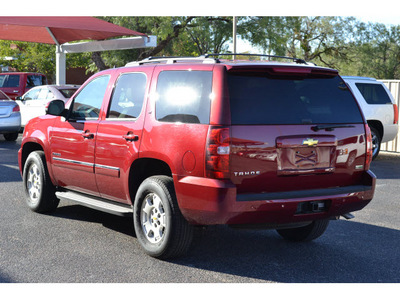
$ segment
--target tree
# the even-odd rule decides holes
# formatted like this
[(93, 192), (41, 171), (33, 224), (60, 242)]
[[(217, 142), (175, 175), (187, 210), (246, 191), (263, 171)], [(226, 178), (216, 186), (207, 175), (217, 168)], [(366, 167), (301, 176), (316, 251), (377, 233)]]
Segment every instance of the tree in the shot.
[(239, 31), (242, 37), (248, 40), (255, 46), (259, 47), (269, 54), (284, 55), (301, 58), (307, 61), (315, 61), (320, 62), (324, 65), (334, 67), (337, 65), (337, 61), (330, 58), (335, 58), (339, 57), (343, 60), (347, 60), (348, 47), (347, 42), (352, 38), (351, 26), (355, 19), (350, 17), (346, 18), (336, 17), (322, 17), (317, 16), (313, 17), (254, 17), (242, 18)]
[[(195, 56), (209, 52), (218, 52), (227, 50), (227, 42), (231, 39), (232, 31), (232, 17), (195, 17), (191, 16), (181, 17), (174, 17), (103, 17), (102, 19), (133, 30), (151, 35), (156, 35), (158, 39), (156, 47), (148, 49), (136, 49), (107, 52), (100, 53), (105, 66), (120, 66), (125, 64), (130, 61), (140, 60), (150, 56)], [(92, 64), (91, 68), (101, 69), (101, 62), (98, 60), (96, 65)]]
[(388, 27), (383, 24), (377, 23), (373, 23), (365, 24), (359, 24), (359, 39), (355, 41), (352, 48), (354, 56), (358, 62), (359, 67), (355, 75), (361, 75), (384, 79), (389, 79), (400, 78), (400, 26), (392, 26)]

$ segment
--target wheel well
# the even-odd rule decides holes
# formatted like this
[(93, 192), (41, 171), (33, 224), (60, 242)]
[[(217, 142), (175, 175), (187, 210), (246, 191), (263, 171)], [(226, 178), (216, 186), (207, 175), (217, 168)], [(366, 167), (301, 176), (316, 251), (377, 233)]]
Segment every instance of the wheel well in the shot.
[(381, 138), (382, 139), (384, 131), (383, 126), (381, 122), (376, 120), (368, 120), (367, 122), (369, 126), (375, 128), (378, 132)]
[(132, 204), (134, 202), (135, 196), (138, 189), (141, 183), (147, 178), (156, 175), (164, 175), (172, 177), (172, 173), (170, 168), (167, 163), (157, 159), (146, 158), (142, 158), (135, 161), (132, 165), (130, 170), (129, 179), (129, 190), (131, 197)]
[(34, 143), (26, 143), (23, 148), (22, 151), (21, 161), (22, 167), (22, 171), (24, 168), (24, 166), (27, 158), (31, 152), (40, 150), (43, 151), (43, 149), (40, 144)]

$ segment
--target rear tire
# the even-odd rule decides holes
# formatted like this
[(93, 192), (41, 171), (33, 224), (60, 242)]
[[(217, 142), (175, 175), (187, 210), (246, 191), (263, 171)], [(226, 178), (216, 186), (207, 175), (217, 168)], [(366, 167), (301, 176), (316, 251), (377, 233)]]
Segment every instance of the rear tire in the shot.
[(55, 188), (51, 182), (47, 168), (44, 152), (42, 151), (35, 151), (30, 153), (26, 161), (23, 172), (23, 177), (24, 189), (26, 196), (26, 203), (31, 210), (40, 213), (49, 212), (55, 210), (59, 203), (59, 199), (56, 198), (55, 193)]
[(280, 229), (276, 231), (285, 239), (290, 241), (299, 242), (307, 242), (315, 239), (319, 237), (324, 233), (327, 228), (329, 224), (329, 220), (317, 220), (306, 226), (302, 227), (286, 229)]
[(180, 256), (187, 252), (191, 244), (193, 235), (193, 228), (186, 220), (181, 213), (179, 209), (174, 189), (173, 178), (166, 176), (154, 176), (148, 178), (142, 182), (137, 192), (134, 204), (134, 213), (133, 218), (136, 237), (146, 253), (151, 256), (156, 258), (163, 259)]
[(16, 133), (7, 133), (3, 134), (3, 135), (5, 139), (5, 140), (9, 141), (13, 141), (17, 140), (18, 136), (18, 132)]
[(370, 127), (372, 138), (373, 155), (372, 157), (373, 161), (378, 155), (380, 150), (381, 144), (381, 137), (378, 130), (373, 127)]

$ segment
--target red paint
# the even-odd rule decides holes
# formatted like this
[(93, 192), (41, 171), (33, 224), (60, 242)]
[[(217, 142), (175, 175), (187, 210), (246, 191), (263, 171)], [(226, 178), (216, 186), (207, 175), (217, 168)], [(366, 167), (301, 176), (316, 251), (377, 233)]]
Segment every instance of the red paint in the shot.
[[(107, 70), (93, 76), (88, 82), (100, 76), (111, 75), (105, 91), (99, 117), (90, 121), (74, 122), (63, 117), (47, 116), (33, 120), (26, 126), (19, 156), (20, 170), (33, 144), (44, 149), (52, 182), (57, 186), (98, 196), (108, 200), (131, 204), (135, 197), (131, 186), (140, 175), (134, 166), (144, 161), (162, 162), (174, 180), (176, 195), (181, 212), (188, 221), (194, 224), (288, 223), (328, 218), (363, 208), (373, 197), (375, 186), (375, 177), (368, 169), (366, 125), (356, 124), (350, 128), (336, 128), (332, 131), (321, 130), (317, 133), (312, 129), (313, 125), (232, 125), (227, 87), (227, 72), (253, 71), (285, 74), (335, 76), (338, 72), (329, 69), (297, 66), (286, 67), (274, 64), (228, 64), (177, 63), (173, 64), (145, 64), (140, 66)], [(210, 94), (210, 124), (171, 122), (163, 122), (156, 120), (158, 76), (167, 70), (212, 72), (212, 90)], [(117, 80), (121, 73), (137, 72), (145, 74), (147, 79), (142, 112), (135, 120), (106, 119), (107, 113)], [(324, 212), (309, 214), (295, 214), (300, 201), (326, 200), (330, 207)], [(71, 106), (75, 98), (85, 87), (87, 83), (80, 88), (67, 105)], [(148, 170), (150, 175), (160, 174), (161, 170)]]

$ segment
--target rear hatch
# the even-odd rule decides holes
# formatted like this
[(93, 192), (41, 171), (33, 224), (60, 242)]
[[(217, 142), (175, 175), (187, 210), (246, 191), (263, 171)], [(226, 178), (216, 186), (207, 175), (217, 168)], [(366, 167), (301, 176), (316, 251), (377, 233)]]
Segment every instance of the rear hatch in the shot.
[(366, 152), (365, 124), (359, 108), (353, 96), (335, 70), (296, 66), (259, 69), (228, 69), (228, 85), (231, 116), (231, 126), (230, 130), (231, 142), (230, 161), (231, 179), (237, 187), (237, 194), (270, 193), (275, 198), (284, 198), (302, 191), (313, 190), (321, 191), (325, 189), (333, 190), (339, 187), (350, 187), (362, 184), (363, 173), (365, 168)]

